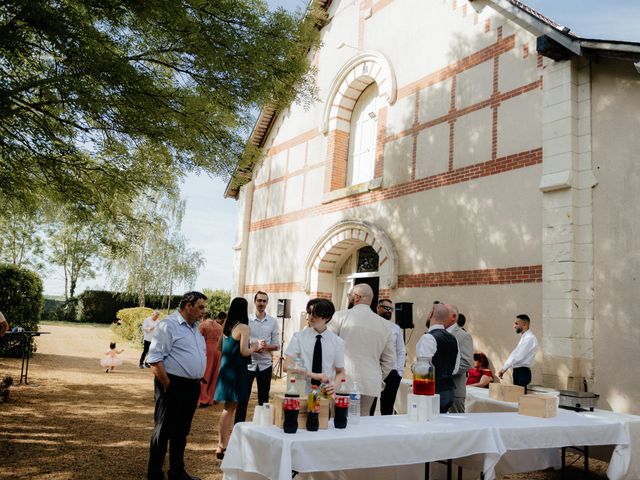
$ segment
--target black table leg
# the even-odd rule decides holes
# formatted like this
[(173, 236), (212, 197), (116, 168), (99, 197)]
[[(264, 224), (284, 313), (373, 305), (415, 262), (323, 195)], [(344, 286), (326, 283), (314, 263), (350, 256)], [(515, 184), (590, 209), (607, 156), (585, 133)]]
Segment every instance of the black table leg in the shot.
[(427, 462), (425, 464), (425, 480), (429, 480), (430, 478), (430, 464), (431, 463)]
[(589, 476), (589, 446), (584, 446), (584, 476), (585, 480), (588, 480)]
[(562, 447), (561, 450), (561, 479), (564, 480), (565, 478), (566, 457), (566, 447)]
[(463, 480), (463, 470), (461, 466), (458, 466), (458, 471), (457, 480)]

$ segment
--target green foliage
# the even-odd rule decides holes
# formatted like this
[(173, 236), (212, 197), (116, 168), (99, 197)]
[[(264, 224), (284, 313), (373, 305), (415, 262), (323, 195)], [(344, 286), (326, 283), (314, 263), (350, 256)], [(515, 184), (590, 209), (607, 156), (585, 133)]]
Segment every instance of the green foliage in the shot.
[[(12, 328), (21, 327), (25, 330), (37, 331), (44, 303), (42, 280), (36, 273), (10, 264), (0, 264), (0, 308)], [(12, 356), (17, 357), (21, 355), (22, 351), (21, 345), (11, 336), (8, 340), (0, 343), (0, 356)]]
[[(65, 299), (69, 301), (74, 300), (77, 282), (82, 279), (95, 278), (92, 262), (100, 252), (100, 242), (92, 228), (92, 224), (74, 221), (72, 217), (64, 212), (59, 212), (53, 216), (53, 221), (47, 226), (48, 242), (51, 253), (48, 258), (51, 263), (62, 267), (64, 276), (65, 294)], [(74, 304), (78, 302), (70, 302)]]
[[(150, 308), (142, 307), (136, 307), (132, 308), (127, 308), (119, 310), (116, 315), (118, 323), (113, 325), (112, 327), (115, 332), (122, 337), (134, 343), (142, 343), (143, 339), (142, 324), (145, 318), (150, 317), (154, 310)], [(161, 313), (160, 320), (167, 316)]]
[(208, 308), (211, 313), (214, 319), (219, 312), (227, 312), (229, 308), (231, 300), (231, 295), (230, 291), (226, 290), (219, 289), (215, 290), (208, 289), (204, 289), (203, 292), (208, 298), (207, 302)]
[(142, 193), (152, 188), (170, 189), (184, 172), (203, 170), (211, 174), (228, 175), (238, 159), (245, 155), (244, 135), (249, 129), (256, 106), (270, 104), (280, 109), (296, 98), (308, 99), (313, 93), (307, 52), (318, 43), (318, 14), (312, 10), (303, 20), (282, 10), (270, 11), (262, 0), (207, 0), (175, 2), (112, 0), (5, 0), (0, 11), (0, 209), (11, 198), (20, 204), (36, 206), (47, 204), (71, 206), (79, 220), (97, 217), (119, 232), (132, 221), (132, 207)]
[(190, 289), (204, 263), (201, 253), (188, 249), (180, 230), (186, 204), (167, 192), (160, 192), (153, 197), (147, 198), (136, 207), (139, 216), (148, 220), (139, 224), (135, 235), (138, 240), (124, 255), (118, 254), (108, 259), (107, 268), (112, 285), (122, 288), (124, 285), (128, 293), (138, 295), (138, 306), (145, 306), (145, 298), (147, 294), (165, 295), (167, 300), (178, 286)]
[[(87, 290), (78, 296), (79, 303), (77, 317), (79, 322), (88, 323), (98, 323), (109, 324), (117, 321), (116, 315), (119, 310), (138, 306), (138, 299), (136, 295), (107, 291)], [(156, 295), (147, 295), (145, 299), (146, 304), (151, 308), (161, 310), (166, 299), (162, 296)], [(181, 296), (174, 296), (170, 299), (172, 308), (177, 307)]]
[(42, 226), (37, 218), (21, 206), (14, 209), (15, 202), (8, 202), (0, 212), (0, 248), (0, 261), (18, 266), (38, 270), (44, 268), (41, 261), (44, 254), (44, 242), (40, 231)]

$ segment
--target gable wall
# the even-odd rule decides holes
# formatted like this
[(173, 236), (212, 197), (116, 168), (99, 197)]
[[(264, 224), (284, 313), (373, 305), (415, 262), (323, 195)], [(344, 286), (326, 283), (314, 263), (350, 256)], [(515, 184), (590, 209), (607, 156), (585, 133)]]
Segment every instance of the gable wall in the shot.
[[(296, 104), (279, 116), (266, 142), (266, 158), (255, 174), (244, 293), (248, 296), (258, 288), (267, 289), (273, 296), (294, 298), (294, 311), (303, 309), (307, 296), (303, 290), (306, 257), (317, 238), (338, 221), (346, 219), (366, 220), (383, 228), (395, 243), (399, 261), (399, 287), (387, 293), (395, 300), (413, 301), (417, 328), (408, 348), (410, 352), (422, 332), (426, 310), (434, 299), (456, 302), (469, 317), (469, 329), (498, 370), (518, 338), (510, 333), (514, 315), (527, 311), (534, 320), (533, 331), (541, 337), (541, 276), (541, 194), (537, 188), (541, 172), (541, 61), (535, 53), (535, 38), (487, 9), (477, 14), (469, 3), (446, 0), (368, 0), (363, 10), (359, 1), (334, 1), (329, 11), (333, 18), (323, 32), (323, 46), (313, 61), (317, 65), (320, 101), (307, 111)], [(322, 112), (331, 83), (343, 64), (358, 52), (357, 47), (383, 53), (395, 71), (398, 93), (396, 102), (379, 113), (379, 122), (386, 122), (383, 145), (384, 172), (380, 189), (327, 202), (323, 194), (328, 145), (327, 136), (321, 133)], [(439, 274), (446, 274), (450, 280), (438, 282)]]

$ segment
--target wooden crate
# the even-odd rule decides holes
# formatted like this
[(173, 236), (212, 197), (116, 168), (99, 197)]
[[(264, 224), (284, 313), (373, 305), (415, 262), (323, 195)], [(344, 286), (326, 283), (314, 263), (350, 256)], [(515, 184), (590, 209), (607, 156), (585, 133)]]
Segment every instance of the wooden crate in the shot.
[[(272, 408), (273, 412), (274, 424), (280, 428), (283, 428), (284, 416), (283, 404), (284, 400), (284, 395), (275, 395), (272, 402)], [(322, 398), (320, 400), (319, 427), (321, 429), (328, 429), (329, 409), (329, 400)], [(306, 429), (307, 409), (307, 399), (305, 398), (300, 400), (300, 412), (298, 416), (298, 429)]]
[(558, 398), (554, 396), (548, 395), (529, 394), (521, 396), (519, 400), (518, 411), (519, 414), (523, 415), (547, 418), (555, 417), (557, 414)]
[(509, 385), (497, 383), (489, 383), (489, 397), (493, 399), (508, 402), (512, 402), (516, 403), (520, 400), (518, 399), (525, 394), (523, 387), (514, 385)]

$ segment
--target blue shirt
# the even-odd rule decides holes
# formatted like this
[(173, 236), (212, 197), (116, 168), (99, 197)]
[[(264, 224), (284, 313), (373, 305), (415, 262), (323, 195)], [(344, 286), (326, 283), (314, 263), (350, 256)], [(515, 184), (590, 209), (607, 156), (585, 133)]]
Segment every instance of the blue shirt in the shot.
[(147, 359), (148, 363), (162, 362), (168, 374), (193, 379), (201, 379), (204, 375), (206, 364), (206, 348), (205, 339), (198, 329), (199, 321), (190, 326), (177, 310), (157, 325), (155, 335), (152, 339)]
[[(280, 330), (276, 319), (266, 314), (265, 318), (261, 320), (254, 316), (249, 318), (250, 336), (250, 341), (252, 344), (260, 340), (265, 340), (267, 344), (274, 345), (279, 348), (280, 346)], [(272, 366), (272, 351), (265, 351), (260, 353), (256, 352), (252, 353), (251, 358), (251, 362), (248, 367), (249, 370), (256, 371), (257, 367), (261, 371), (265, 370)]]

